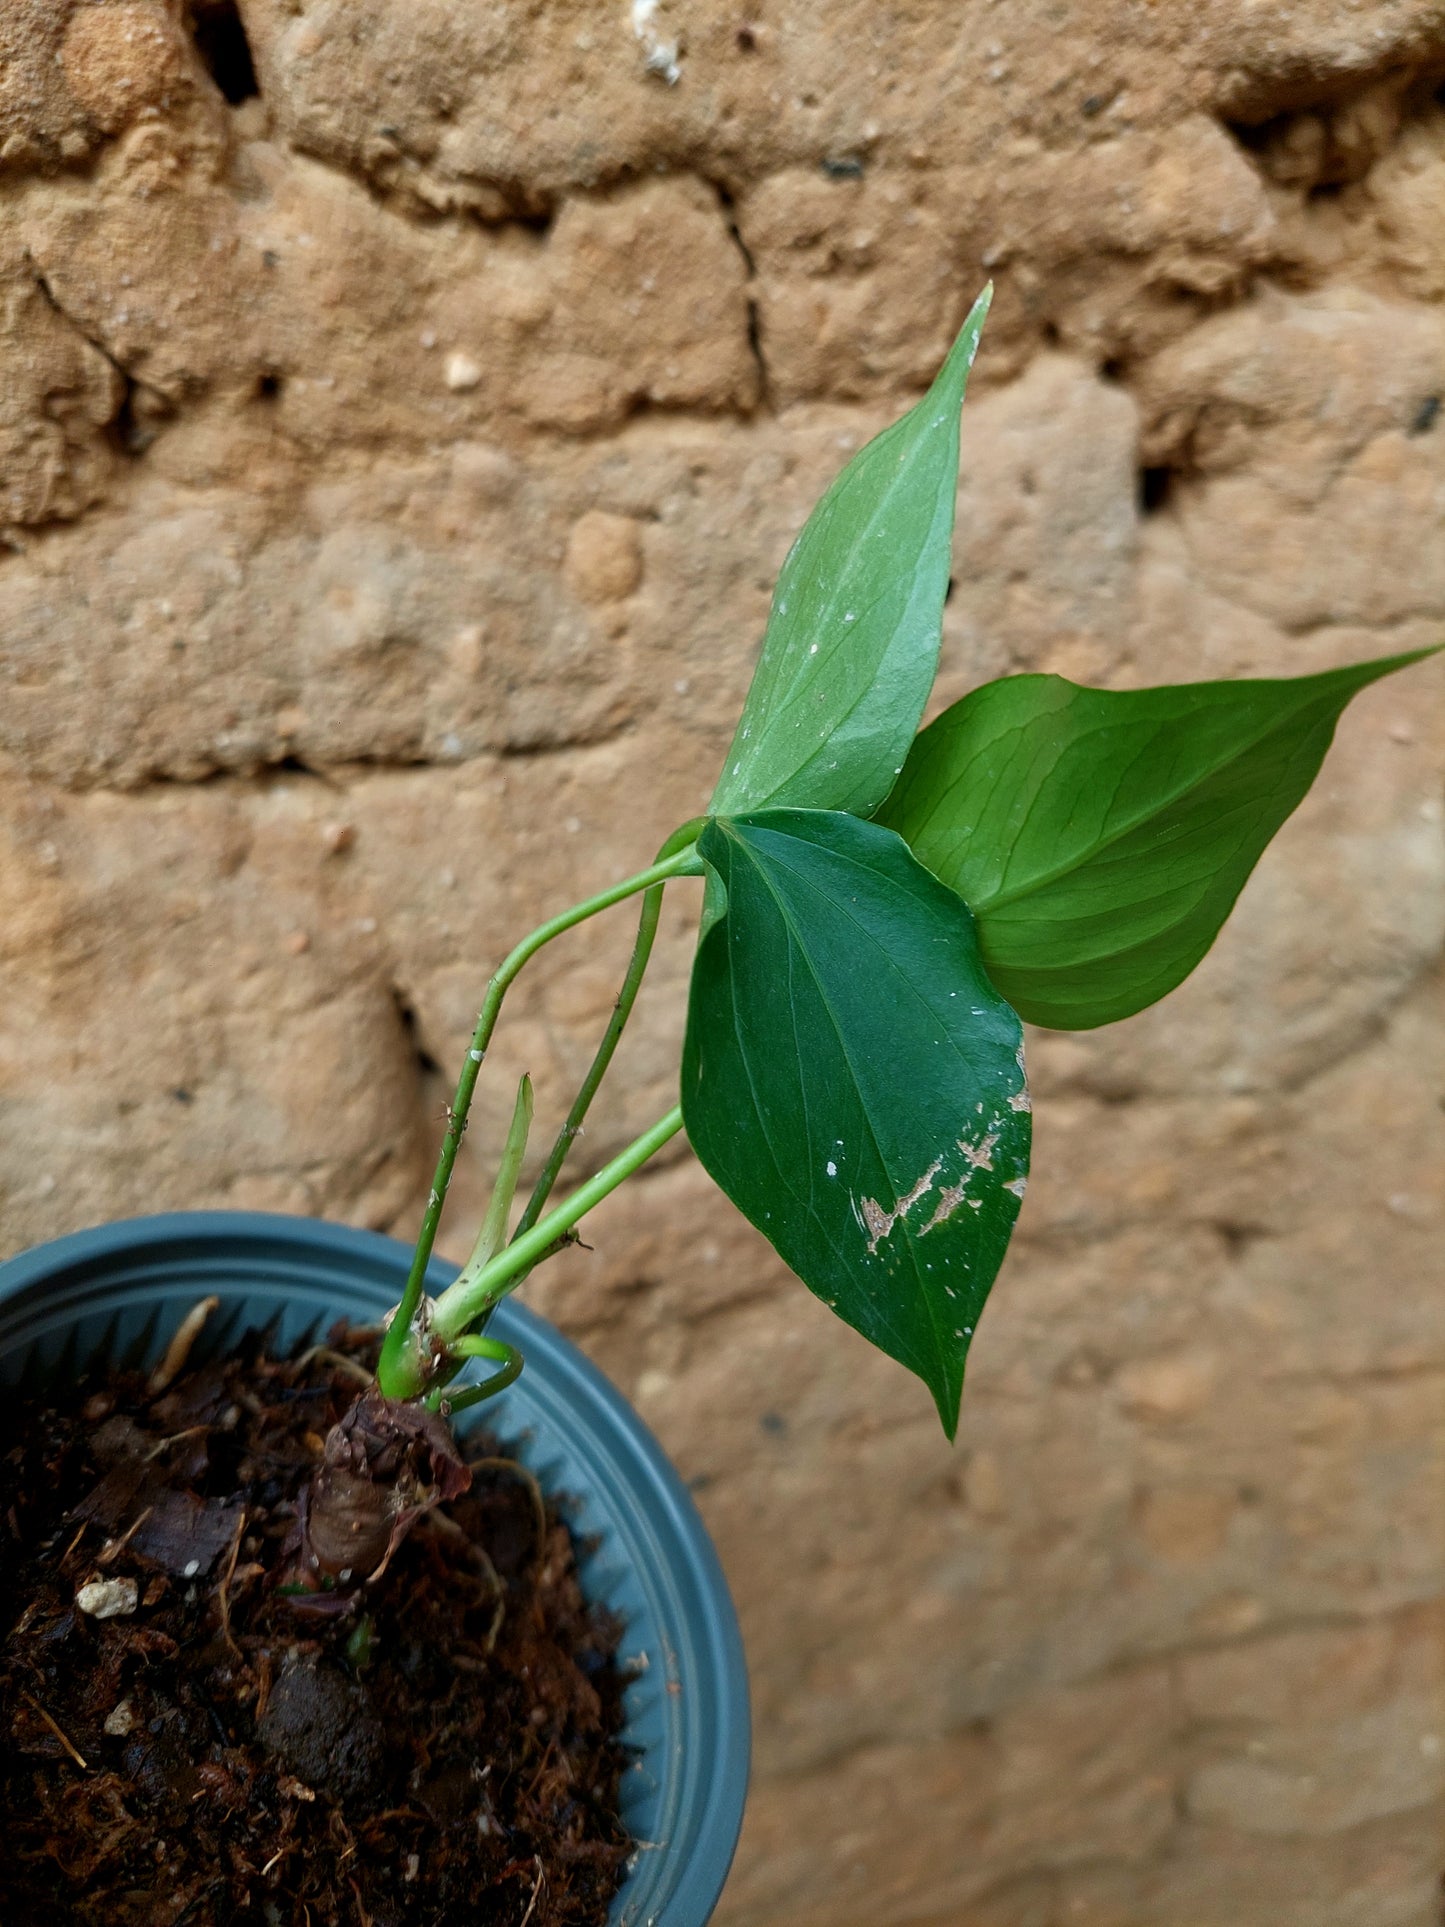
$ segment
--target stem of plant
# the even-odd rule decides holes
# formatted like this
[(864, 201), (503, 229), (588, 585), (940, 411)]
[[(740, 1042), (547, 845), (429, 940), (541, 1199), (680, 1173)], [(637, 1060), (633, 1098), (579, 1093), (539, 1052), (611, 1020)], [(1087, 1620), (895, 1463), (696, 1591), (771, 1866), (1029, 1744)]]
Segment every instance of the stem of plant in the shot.
[[(657, 883), (645, 892), (634, 948), (609, 1023), (567, 1117), (552, 1146), (517, 1225), (514, 1237), (523, 1236), (537, 1221), (549, 1197), (566, 1158), (580, 1133), (589, 1107), (605, 1075), (637, 999), (657, 933), (665, 886)], [(681, 827), (661, 846), (656, 860), (660, 864), (695, 843), (706, 819), (698, 818)]]
[(525, 1153), (533, 1109), (531, 1078), (525, 1074), (520, 1082), (512, 1120), (504, 1146), (487, 1211), (472, 1251), (457, 1280), (462, 1282), (479, 1273), (507, 1241), (507, 1227), (520, 1169)]
[(662, 1147), (682, 1126), (681, 1106), (675, 1107), (525, 1233), (513, 1239), (473, 1280), (448, 1287), (434, 1303), (431, 1332), (446, 1347), (491, 1310), (522, 1278), (548, 1248)]
[(477, 1334), (468, 1334), (453, 1341), (449, 1349), (454, 1358), (481, 1357), (497, 1362), (500, 1368), (477, 1383), (452, 1391), (438, 1386), (428, 1393), (425, 1402), (428, 1408), (449, 1415), (495, 1396), (516, 1380), (524, 1366), (523, 1354), (518, 1349), (503, 1342)]
[(676, 853), (547, 921), (519, 943), (490, 980), (449, 1113), (448, 1123), (406, 1283), (378, 1359), (377, 1379), (384, 1396), (413, 1396), (418, 1388), (406, 1366), (407, 1353), (415, 1344), (413, 1325), (423, 1297), (423, 1285), (478, 1077), (507, 989), (531, 957), (552, 939), (627, 897), (653, 889), (675, 876), (702, 874), (702, 863), (691, 843)]

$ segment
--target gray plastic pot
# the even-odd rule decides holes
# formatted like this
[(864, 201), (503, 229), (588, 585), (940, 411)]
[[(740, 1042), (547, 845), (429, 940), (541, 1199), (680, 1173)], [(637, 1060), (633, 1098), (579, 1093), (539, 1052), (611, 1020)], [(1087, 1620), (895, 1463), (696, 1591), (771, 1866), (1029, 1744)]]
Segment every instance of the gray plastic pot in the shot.
[[(521, 1306), (505, 1304), (491, 1328), (526, 1354), (527, 1368), (516, 1385), (480, 1410), (551, 1491), (572, 1496), (571, 1523), (579, 1539), (597, 1542), (580, 1567), (584, 1589), (625, 1623), (621, 1653), (641, 1666), (627, 1695), (625, 1739), (638, 1758), (624, 1778), (623, 1819), (640, 1846), (611, 1913), (612, 1927), (705, 1927), (721, 1891), (739, 1833), (748, 1772), (749, 1714), (743, 1650), (726, 1582), (700, 1517), (658, 1444), (610, 1382), (547, 1323)], [(247, 1326), (276, 1323), (275, 1345), (285, 1347), (341, 1318), (372, 1322), (396, 1300), (409, 1255), (402, 1245), (376, 1234), (279, 1215), (216, 1212), (140, 1218), (68, 1236), (0, 1264), (0, 1385), (42, 1384), (106, 1354), (135, 1364), (153, 1359), (195, 1299), (213, 1293), (222, 1301), (194, 1356), (212, 1355)], [(455, 1273), (434, 1261), (427, 1288), (437, 1292)]]

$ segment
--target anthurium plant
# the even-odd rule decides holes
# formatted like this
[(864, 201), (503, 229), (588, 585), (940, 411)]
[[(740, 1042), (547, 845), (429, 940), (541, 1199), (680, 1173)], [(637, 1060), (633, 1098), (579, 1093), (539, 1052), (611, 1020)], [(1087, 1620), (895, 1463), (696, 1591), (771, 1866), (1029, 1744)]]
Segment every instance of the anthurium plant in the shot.
[[(379, 1356), (377, 1410), (405, 1408), (411, 1432), (503, 1389), (523, 1367), (517, 1351), (487, 1334), (492, 1311), (536, 1266), (574, 1241), (581, 1218), (683, 1128), (706, 1170), (818, 1298), (927, 1385), (947, 1435), (955, 1434), (967, 1357), (1025, 1195), (1032, 1129), (1022, 1023), (1081, 1030), (1126, 1018), (1171, 991), (1204, 956), (1269, 839), (1305, 796), (1350, 697), (1428, 650), (1295, 678), (1099, 691), (1048, 673), (1009, 676), (977, 688), (918, 733), (937, 666), (956, 503), (961, 405), (990, 297), (984, 292), (927, 395), (848, 463), (817, 506), (782, 567), (752, 685), (707, 812), (669, 837), (651, 866), (554, 917), (522, 940), (491, 979), (455, 1095), (411, 1270)], [(514, 1223), (514, 1204), (534, 1107), (524, 1078), (483, 1227), (457, 1281), (433, 1300), (422, 1287), (472, 1097), (509, 984), (549, 940), (632, 896), (642, 899), (636, 948), (595, 1059)], [(638, 998), (666, 887), (688, 878), (704, 884), (677, 1106), (557, 1206), (550, 1196)]]

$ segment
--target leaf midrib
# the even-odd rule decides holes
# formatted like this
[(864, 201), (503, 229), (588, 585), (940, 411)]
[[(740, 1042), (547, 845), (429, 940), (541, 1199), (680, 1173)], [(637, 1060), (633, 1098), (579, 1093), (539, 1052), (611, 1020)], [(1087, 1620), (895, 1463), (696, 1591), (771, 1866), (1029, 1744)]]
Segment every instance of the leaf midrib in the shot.
[[(751, 872), (774, 905), (787, 934), (790, 964), (794, 952), (800, 956), (814, 985), (827, 1018), (834, 1030), (840, 1051), (859, 1097), (859, 1112), (871, 1140), (877, 1161), (892, 1186), (896, 1183), (880, 1144), (870, 1113), (862, 1098), (863, 1088), (840, 1022), (825, 988), (809, 958), (788, 905), (773, 886), (764, 867), (758, 863), (741, 838), (730, 838), (734, 848), (741, 853)], [(946, 1363), (946, 1353), (941, 1342), (937, 1320), (920, 1282), (919, 1287), (932, 1330), (936, 1355)], [(847, 1269), (852, 1270), (852, 1264), (829, 1236), (828, 1242), (838, 1253)], [(859, 924), (859, 929), (881, 950), (882, 946)], [(808, 1209), (815, 1218), (817, 1213), (810, 1199)], [(892, 1320), (885, 1318), (883, 1322), (896, 1330)], [(905, 1218), (902, 1222), (906, 1236), (909, 1228)], [(910, 1238), (910, 1252), (917, 1256)]]
[[(846, 1273), (852, 1274), (852, 1265), (847, 1253), (837, 1242), (828, 1224), (818, 1211), (815, 1201), (815, 1183), (810, 1160), (809, 1177), (809, 1195), (806, 1200), (788, 1177), (786, 1163), (775, 1150), (759, 1097), (751, 1060), (745, 1045), (746, 1031), (740, 1020), (737, 1002), (738, 971), (732, 965), (732, 942), (726, 938), (729, 958), (729, 998), (733, 1009), (734, 1029), (753, 1106), (777, 1179), (805, 1210)], [(851, 1074), (853, 1061), (848, 1056), (836, 1018), (819, 984), (819, 994), (830, 1021), (833, 1025)], [(860, 1102), (859, 1109), (873, 1142), (878, 1161), (886, 1173), (887, 1166), (866, 1111)], [(912, 1347), (905, 1344), (906, 1334), (901, 1333), (892, 1319), (885, 1316), (879, 1322), (894, 1334), (896, 1343), (912, 1352)], [(806, 1091), (800, 1075), (806, 1135), (808, 1131)], [(802, 948), (791, 940), (788, 947), (789, 974), (791, 979), (793, 950)], [(740, 840), (729, 837), (730, 846), (746, 855), (746, 847)], [(750, 871), (766, 883), (759, 866), (749, 858)], [(791, 935), (792, 925), (779, 903), (779, 908)], [(776, 893), (769, 889), (768, 895), (777, 903)]]
[[(808, 656), (800, 659), (785, 690), (778, 697), (770, 721), (776, 723), (808, 695), (810, 679), (835, 660), (844, 643), (838, 642), (819, 662)], [(888, 491), (877, 499), (864, 527), (853, 543), (856, 550), (872, 539), (878, 519), (890, 505), (890, 498), (900, 481), (896, 474)], [(855, 613), (860, 624), (873, 615), (881, 605), (895, 598), (899, 583), (891, 578), (865, 603), (860, 604)], [(814, 627), (820, 629), (847, 599), (830, 588), (826, 602), (820, 605), (814, 616)], [(841, 715), (851, 714), (871, 688), (879, 664), (868, 675), (858, 696)], [(938, 510), (929, 520), (928, 530), (917, 546), (921, 553), (937, 533)], [(909, 582), (902, 597), (902, 611), (905, 615), (916, 599), (916, 584)], [(894, 622), (883, 652), (885, 659), (893, 645), (899, 626)], [(895, 431), (906, 426), (909, 419), (906, 415), (895, 427)], [(912, 453), (919, 457), (926, 451), (922, 443)], [(916, 463), (908, 462), (910, 472)]]
[[(774, 702), (779, 713), (786, 708), (809, 664), (805, 658), (796, 664), (786, 682), (780, 674), (772, 683), (765, 708), (761, 712), (766, 720), (772, 720)], [(859, 545), (871, 535), (891, 493), (891, 487), (875, 496), (855, 545)], [(821, 540), (827, 537), (841, 509), (843, 498), (840, 493), (827, 506), (827, 515), (823, 526), (814, 532)], [(881, 434), (874, 444), (875, 449), (892, 441), (912, 417), (910, 412)], [(795, 566), (796, 545), (785, 560), (782, 573), (788, 576)], [(790, 631), (801, 623), (803, 617), (783, 615)], [(846, 467), (833, 486), (838, 489), (850, 472)], [(837, 592), (830, 588), (827, 602), (820, 607), (831, 607)]]
[[(1035, 894), (1088, 865), (1156, 817), (1202, 789), (1292, 723), (1297, 723), (1312, 708), (1330, 708), (1328, 699), (1319, 697), (1266, 725), (1204, 773), (1184, 783), (1091, 844), (1088, 850), (1032, 877), (1028, 882), (987, 896), (970, 899), (971, 907), (980, 912), (1003, 909), (1024, 897)], [(1037, 803), (1037, 795), (1024, 818), (1026, 825)], [(1017, 735), (1032, 725), (1026, 724), (1006, 734)], [(1117, 725), (1101, 725), (1090, 735)], [(1007, 740), (1005, 735), (992, 739), (995, 743)]]
[[(780, 676), (773, 680), (758, 712), (759, 728), (773, 728), (805, 690), (809, 659), (805, 658), (798, 662), (786, 684)], [(876, 495), (854, 545), (859, 546), (871, 537), (890, 500), (897, 477), (887, 489)], [(912, 420), (916, 410), (926, 407), (934, 390), (930, 389), (909, 411), (875, 440), (873, 447), (880, 452), (897, 438)], [(892, 637), (854, 699), (838, 718), (833, 731), (856, 710), (872, 686), (882, 662), (890, 652)], [(794, 779), (817, 760), (818, 752), (812, 751), (803, 766), (772, 786), (769, 795), (775, 796), (786, 783)], [(742, 727), (749, 721), (746, 704), (728, 754), (726, 768), (735, 758), (735, 752), (742, 741)], [(921, 437), (913, 452), (920, 454), (931, 445), (931, 437)], [(837, 516), (839, 505), (836, 501), (830, 509), (824, 534)], [(930, 520), (925, 543), (935, 532), (938, 517), (936, 512)], [(783, 574), (788, 573), (794, 563), (794, 550), (790, 552), (783, 565)], [(839, 600), (835, 591), (830, 591), (826, 608), (835, 608)], [(962, 398), (961, 394), (954, 415), (954, 434), (958, 433), (957, 417), (961, 412)], [(971, 368), (971, 362), (964, 361), (964, 388)], [(789, 633), (801, 621), (801, 617), (791, 617)], [(911, 589), (905, 600), (905, 612), (914, 599)], [(763, 799), (744, 806), (755, 809), (763, 806)], [(950, 517), (957, 505), (951, 499), (947, 506)], [(764, 648), (765, 653), (771, 636), (765, 631)], [(880, 594), (870, 606), (875, 607), (884, 597)], [(826, 618), (821, 614), (815, 618), (820, 623)]]
[[(743, 839), (729, 836), (730, 843), (746, 858), (750, 869), (774, 905), (788, 935), (790, 960), (795, 951), (805, 966), (830, 1023), (860, 1099), (859, 1110), (871, 1138), (878, 1161), (896, 1193), (897, 1181), (884, 1155), (866, 1105), (861, 1100), (864, 1087), (825, 986), (813, 966), (791, 910)], [(955, 1057), (972, 1073), (973, 1068), (952, 1037), (944, 1014), (934, 1008), (896, 963), (878, 938), (854, 913), (804, 872), (780, 860), (780, 864), (829, 904), (856, 929), (886, 961), (895, 979), (905, 986), (917, 1004), (942, 1031)], [(919, 1246), (907, 1217), (898, 1220), (909, 1249), (919, 1293), (931, 1327), (936, 1352), (947, 1373), (952, 1361), (939, 1321), (942, 1309), (935, 1306), (921, 1278)], [(829, 855), (875, 876), (847, 853), (830, 849)], [(786, 832), (770, 832), (786, 841)]]

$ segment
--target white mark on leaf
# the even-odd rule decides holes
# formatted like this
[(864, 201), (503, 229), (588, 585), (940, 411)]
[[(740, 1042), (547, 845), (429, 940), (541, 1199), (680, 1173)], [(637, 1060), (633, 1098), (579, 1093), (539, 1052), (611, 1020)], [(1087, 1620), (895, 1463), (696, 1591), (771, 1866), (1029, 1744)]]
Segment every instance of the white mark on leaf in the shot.
[(944, 1187), (940, 1193), (939, 1200), (932, 1217), (923, 1227), (922, 1236), (948, 1221), (964, 1201), (966, 1191), (973, 1174), (972, 1170), (968, 1170), (956, 1185)]
[(959, 1140), (959, 1149), (970, 1165), (978, 1169), (993, 1170), (992, 1153), (999, 1140), (999, 1132), (995, 1130), (988, 1133), (979, 1143), (975, 1144), (966, 1139)]
[(861, 1206), (862, 1223), (869, 1236), (868, 1255), (876, 1255), (878, 1245), (921, 1199), (931, 1187), (944, 1161), (939, 1157), (906, 1195), (900, 1198), (891, 1212), (885, 1210), (874, 1198), (863, 1198)]
[(957, 1183), (942, 1188), (934, 1214), (921, 1230), (924, 1235), (948, 1221), (964, 1203), (977, 1210), (981, 1208), (982, 1200), (969, 1198), (966, 1194), (975, 1170), (993, 1170), (992, 1153), (998, 1142), (999, 1133), (993, 1130), (977, 1143), (966, 1138), (960, 1139), (958, 1147), (969, 1166)]

